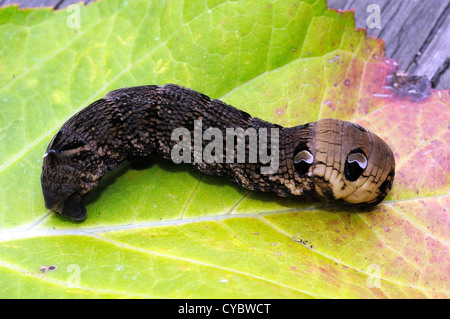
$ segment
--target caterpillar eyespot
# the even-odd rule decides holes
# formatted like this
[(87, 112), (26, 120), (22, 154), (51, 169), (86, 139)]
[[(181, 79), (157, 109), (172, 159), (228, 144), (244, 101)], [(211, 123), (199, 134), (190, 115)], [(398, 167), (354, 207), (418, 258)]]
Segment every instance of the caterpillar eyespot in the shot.
[(310, 196), (353, 204), (376, 205), (383, 200), (392, 187), (395, 171), (395, 163), (392, 150), (380, 137), (356, 124), (335, 119), (327, 119), (287, 128), (264, 121), (219, 100), (214, 100), (203, 94), (174, 84), (161, 86), (151, 85), (126, 88), (111, 91), (105, 97), (94, 102), (70, 118), (60, 129), (50, 143), (44, 155), (41, 182), (46, 207), (74, 220), (83, 220), (87, 213), (83, 200), (84, 196), (98, 186), (103, 175), (125, 160), (138, 161), (153, 155), (178, 163), (188, 163), (196, 170), (208, 174), (222, 176), (243, 187), (253, 191), (273, 192), (280, 196)]

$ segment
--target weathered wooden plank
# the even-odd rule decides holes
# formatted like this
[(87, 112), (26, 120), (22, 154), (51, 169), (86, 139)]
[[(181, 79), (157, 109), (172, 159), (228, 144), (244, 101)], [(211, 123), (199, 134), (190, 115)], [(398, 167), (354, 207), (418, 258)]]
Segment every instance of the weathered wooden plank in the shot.
[[(429, 36), (429, 41), (424, 48), (421, 49), (412, 64), (409, 72), (417, 74), (423, 74), (428, 76), (431, 80), (433, 87), (450, 89), (450, 14), (448, 14), (441, 20), (443, 20), (440, 24), (444, 27), (435, 28)], [(450, 4), (448, 7), (448, 11), (450, 11)]]
[[(424, 75), (431, 79), (435, 79), (436, 88), (450, 89), (450, 83), (447, 74), (450, 70), (443, 71), (444, 62), (450, 57), (450, 39), (448, 35), (450, 31), (450, 0), (407, 1), (369, 0), (328, 0), (328, 7), (342, 10), (355, 9), (356, 27), (367, 28), (367, 35), (382, 38), (386, 43), (386, 55), (398, 62), (401, 70), (413, 75)], [(374, 11), (368, 10), (370, 4), (377, 4), (380, 8), (380, 28), (368, 28), (367, 21), (369, 17)]]
[(447, 58), (445, 62), (443, 64), (438, 70), (435, 76), (432, 80), (432, 83), (437, 83), (436, 88), (444, 88), (448, 89), (450, 86), (450, 58)]

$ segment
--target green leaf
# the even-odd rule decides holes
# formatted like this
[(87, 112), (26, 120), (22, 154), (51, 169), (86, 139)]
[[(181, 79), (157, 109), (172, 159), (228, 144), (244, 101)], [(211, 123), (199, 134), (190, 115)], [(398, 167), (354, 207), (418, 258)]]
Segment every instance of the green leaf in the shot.
[[(395, 62), (383, 56), (383, 41), (365, 37), (365, 31), (355, 29), (352, 13), (327, 10), (326, 1), (130, 1), (107, 0), (65, 10), (36, 9), (20, 10), (15, 6), (0, 8), (0, 140), (3, 147), (0, 157), (0, 298), (117, 298), (121, 297), (192, 298), (392, 298), (449, 297), (449, 159), (450, 92), (432, 90), (427, 98), (418, 102), (395, 94), (395, 87), (388, 87), (386, 77), (396, 69)], [(250, 192), (219, 178), (198, 174), (184, 166), (158, 161), (146, 169), (136, 170), (125, 163), (104, 178), (99, 188), (87, 196), (88, 219), (81, 223), (75, 223), (45, 209), (40, 184), (42, 157), (51, 138), (70, 116), (113, 89), (137, 85), (176, 83), (223, 100), (260, 118), (287, 126), (292, 126), (328, 117), (354, 121), (377, 133), (392, 146), (398, 163), (394, 189), (383, 203), (367, 213), (352, 211), (344, 207), (278, 198), (274, 195)], [(57, 270), (44, 270), (51, 265)]]

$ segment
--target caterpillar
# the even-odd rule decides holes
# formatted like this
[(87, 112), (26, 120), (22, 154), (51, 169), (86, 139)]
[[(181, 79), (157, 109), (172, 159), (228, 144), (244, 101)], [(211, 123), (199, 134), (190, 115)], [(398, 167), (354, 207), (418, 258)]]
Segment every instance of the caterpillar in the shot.
[(51, 141), (44, 155), (41, 182), (46, 207), (74, 220), (84, 220), (87, 214), (83, 199), (85, 195), (97, 187), (103, 175), (124, 161), (138, 162), (147, 161), (155, 156), (178, 163), (183, 162), (191, 165), (193, 169), (207, 174), (222, 176), (251, 191), (273, 192), (282, 197), (297, 197), (310, 196), (328, 201), (334, 201), (367, 206), (377, 205), (383, 200), (392, 187), (395, 171), (395, 163), (392, 150), (379, 136), (356, 124), (336, 119), (322, 119), (318, 121), (292, 127), (285, 127), (262, 120), (223, 102), (190, 89), (173, 84), (167, 84), (163, 86), (152, 85), (124, 88), (112, 91), (80, 111), (63, 124)]

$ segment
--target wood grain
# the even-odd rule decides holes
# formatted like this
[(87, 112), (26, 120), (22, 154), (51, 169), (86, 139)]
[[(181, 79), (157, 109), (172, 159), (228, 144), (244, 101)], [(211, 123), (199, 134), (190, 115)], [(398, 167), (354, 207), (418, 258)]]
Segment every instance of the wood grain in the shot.
[[(413, 1), (409, 0), (396, 1), (380, 0), (328, 0), (329, 8), (345, 10), (355, 9), (356, 26), (360, 28), (366, 28), (368, 36), (382, 38), (386, 43), (386, 56), (392, 58), (398, 62), (401, 70), (412, 75), (426, 75), (432, 82), (432, 87), (440, 89), (450, 89), (450, 70), (449, 66), (450, 52), (450, 1), (446, 0)], [(367, 20), (371, 12), (366, 8), (371, 4), (379, 4), (381, 11), (381, 28), (367, 28)]]

